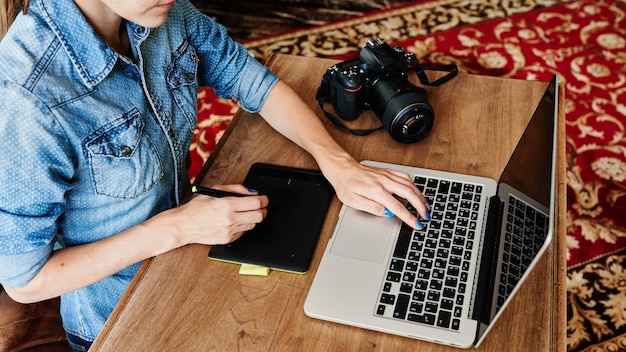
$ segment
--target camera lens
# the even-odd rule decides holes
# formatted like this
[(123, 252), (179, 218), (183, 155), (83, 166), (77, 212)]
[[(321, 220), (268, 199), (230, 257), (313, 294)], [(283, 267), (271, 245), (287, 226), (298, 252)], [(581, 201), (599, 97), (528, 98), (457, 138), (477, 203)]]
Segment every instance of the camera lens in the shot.
[(373, 83), (370, 96), (373, 110), (381, 120), (384, 127), (395, 140), (402, 143), (413, 143), (425, 138), (432, 128), (434, 120), (434, 114), (432, 108), (427, 102), (426, 91), (423, 89), (412, 84), (402, 77), (394, 78), (384, 77)]
[(402, 133), (405, 135), (412, 135), (417, 133), (422, 129), (424, 125), (424, 121), (418, 116), (412, 116), (407, 119), (402, 127)]
[[(396, 140), (403, 143), (413, 143), (425, 138), (432, 128), (433, 122), (433, 113), (432, 108), (426, 103), (418, 102), (414, 102), (406, 106), (397, 113), (392, 120), (388, 130), (392, 137)], [(411, 98), (410, 95), (405, 98)]]

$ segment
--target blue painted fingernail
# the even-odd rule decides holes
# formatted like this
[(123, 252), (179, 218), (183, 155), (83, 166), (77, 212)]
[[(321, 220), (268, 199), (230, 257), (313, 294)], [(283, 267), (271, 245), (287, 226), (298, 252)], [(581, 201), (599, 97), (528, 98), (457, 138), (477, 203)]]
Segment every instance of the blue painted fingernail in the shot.
[(426, 202), (425, 205), (429, 211), (432, 210), (432, 207), (430, 203), (428, 202)]
[(427, 220), (427, 221), (431, 220), (431, 216), (430, 212), (426, 212), (425, 215), (425, 220)]
[(388, 217), (392, 217), (396, 215), (394, 214), (390, 211), (387, 209), (385, 209), (384, 215)]
[(424, 229), (425, 225), (423, 224), (419, 221), (417, 221), (416, 224), (419, 230), (420, 228), (420, 230)]
[(254, 189), (248, 189), (248, 191), (253, 193), (257, 193), (258, 191)]

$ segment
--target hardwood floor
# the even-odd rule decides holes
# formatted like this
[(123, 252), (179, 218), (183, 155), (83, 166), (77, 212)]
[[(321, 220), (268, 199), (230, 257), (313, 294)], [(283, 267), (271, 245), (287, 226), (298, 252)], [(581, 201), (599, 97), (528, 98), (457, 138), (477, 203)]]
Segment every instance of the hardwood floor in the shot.
[(384, 0), (380, 1), (370, 0), (191, 0), (194, 5), (203, 12), (215, 18), (228, 29), (230, 35), (237, 40), (243, 40), (256, 38), (301, 28), (309, 27), (360, 15), (369, 12), (414, 2), (416, 0)]

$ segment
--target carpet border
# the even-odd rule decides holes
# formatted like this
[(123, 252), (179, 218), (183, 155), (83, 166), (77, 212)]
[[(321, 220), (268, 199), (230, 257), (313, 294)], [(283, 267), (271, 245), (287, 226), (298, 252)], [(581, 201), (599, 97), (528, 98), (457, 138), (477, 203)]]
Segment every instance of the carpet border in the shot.
[(459, 2), (464, 2), (467, 0), (433, 0), (425, 3), (421, 2), (416, 4), (409, 4), (401, 5), (385, 10), (379, 10), (351, 18), (345, 19), (307, 28), (294, 30), (260, 38), (243, 41), (241, 42), (244, 46), (249, 47), (261, 46), (290, 38), (322, 33), (339, 28), (350, 27), (356, 24), (368, 22), (373, 22), (386, 19), (390, 17), (417, 11), (421, 11), (426, 8), (441, 6), (443, 4), (448, 5)]
[[(375, 38), (379, 38), (391, 43), (400, 42), (483, 22), (500, 19), (520, 13), (524, 13), (572, 2), (576, 0), (512, 0), (504, 4), (500, 2), (486, 4), (481, 0), (430, 0), (426, 2), (416, 2), (403, 5), (329, 23), (281, 33), (256, 39), (240, 41), (251, 55), (264, 62), (269, 54), (277, 52), (296, 55), (335, 58), (357, 51), (364, 46), (366, 41)], [(402, 30), (391, 33), (386, 31), (385, 21), (392, 20), (404, 21), (404, 26), (393, 25)], [(321, 51), (311, 50), (327, 45), (332, 48), (329, 52), (335, 51), (336, 55), (328, 55)], [(449, 8), (459, 9), (453, 17), (446, 17)], [(412, 18), (412, 13), (424, 13), (425, 10), (430, 15)], [(326, 40), (331, 37), (341, 38), (337, 40)], [(325, 36), (325, 33), (332, 33), (332, 36)], [(365, 32), (359, 32), (361, 26)], [(338, 36), (337, 31), (343, 34)]]

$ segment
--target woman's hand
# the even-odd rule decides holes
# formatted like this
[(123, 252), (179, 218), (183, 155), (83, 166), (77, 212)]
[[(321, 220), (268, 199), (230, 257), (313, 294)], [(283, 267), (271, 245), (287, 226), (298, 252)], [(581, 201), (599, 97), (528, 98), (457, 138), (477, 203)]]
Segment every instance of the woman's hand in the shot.
[(265, 218), (269, 201), (267, 196), (260, 196), (241, 185), (222, 185), (211, 187), (213, 188), (246, 195), (245, 197), (230, 197), (216, 198), (199, 194), (195, 195), (189, 202), (158, 215), (148, 221), (166, 221), (161, 226), (171, 226), (173, 234), (181, 239), (181, 245), (194, 243), (210, 245), (231, 243), (240, 237), (244, 233), (252, 229)]
[[(393, 170), (373, 167), (360, 164), (353, 159), (345, 159), (341, 158), (336, 160), (326, 160), (320, 164), (323, 173), (335, 189), (338, 197), (343, 203), (356, 209), (368, 212), (375, 215), (384, 216), (396, 216), (413, 228), (420, 229), (424, 228), (423, 220), (430, 221), (430, 205), (407, 174)], [(421, 216), (421, 220), (412, 214), (399, 198), (405, 200), (413, 206)]]

